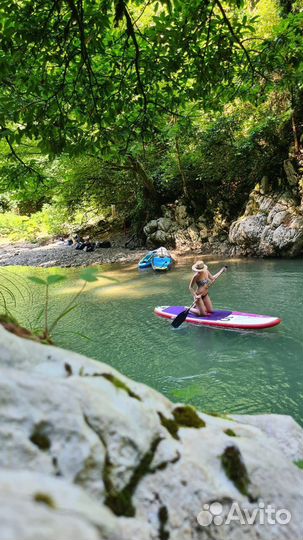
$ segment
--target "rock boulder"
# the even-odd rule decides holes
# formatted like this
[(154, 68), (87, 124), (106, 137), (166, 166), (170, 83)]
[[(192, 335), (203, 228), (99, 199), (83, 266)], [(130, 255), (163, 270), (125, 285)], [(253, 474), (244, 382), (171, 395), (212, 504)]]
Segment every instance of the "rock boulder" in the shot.
[[(0, 538), (4, 540), (51, 540), (55, 538), (84, 540), (204, 540), (209, 539), (234, 540), (297, 540), (301, 539), (302, 472), (293, 462), (302, 459), (303, 436), (301, 429), (293, 420), (275, 415), (247, 417), (221, 417), (200, 412), (187, 405), (173, 403), (152, 389), (127, 378), (109, 366), (72, 352), (26, 340), (9, 333), (0, 326), (0, 400), (1, 422), (0, 469)], [(235, 502), (240, 509), (259, 512), (261, 503), (292, 511), (292, 518), (288, 524), (241, 524), (238, 519), (220, 527), (215, 521), (203, 526), (203, 513), (215, 500), (220, 507), (221, 517), (227, 514)]]
[(287, 256), (291, 257), (300, 255), (303, 251), (303, 211), (297, 207), (296, 202), (288, 195), (262, 195), (258, 190), (254, 190), (251, 194), (248, 204), (244, 213), (239, 219), (232, 223), (229, 232), (229, 242), (237, 246), (239, 254), (248, 255), (271, 256)]

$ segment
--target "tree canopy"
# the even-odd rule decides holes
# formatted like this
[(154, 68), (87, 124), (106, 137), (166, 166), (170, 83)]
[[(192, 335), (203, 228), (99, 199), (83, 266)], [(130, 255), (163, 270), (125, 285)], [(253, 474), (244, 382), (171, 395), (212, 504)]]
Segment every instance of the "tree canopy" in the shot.
[[(0, 133), (2, 154), (0, 184), (1, 192), (13, 189), (41, 201), (48, 200), (56, 186), (69, 185), (66, 195), (76, 190), (82, 196), (88, 187), (94, 196), (116, 199), (118, 192), (127, 197), (132, 193), (136, 201), (141, 189), (143, 198), (161, 199), (164, 191), (188, 195), (188, 175), (195, 174), (194, 186), (205, 190), (207, 164), (197, 171), (194, 155), (207, 160), (206, 147), (195, 148), (194, 140), (200, 140), (201, 128), (207, 136), (211, 119), (216, 132), (215, 139), (225, 145), (227, 136), (231, 136), (231, 148), (238, 146), (240, 133), (247, 143), (253, 129), (244, 127), (250, 116), (244, 119), (242, 110), (251, 111), (250, 105), (267, 111), (263, 124), (272, 125), (271, 137), (282, 140), (286, 149), (285, 123), (292, 121), (292, 130), (298, 150), (301, 133), (302, 71), (303, 67), (302, 38), (303, 17), (301, 0), (295, 2), (272, 0), (247, 1), (243, 0), (113, 0), (2, 0), (0, 8)], [(217, 118), (223, 119), (232, 108), (234, 116), (242, 115), (242, 127), (230, 120), (238, 135)], [(162, 177), (173, 178), (168, 169), (176, 172), (169, 189)], [(191, 160), (185, 150), (190, 140), (192, 151)], [(49, 161), (59, 157), (60, 164), (51, 165)], [(172, 155), (169, 168), (163, 161)], [(241, 113), (234, 113), (237, 99)], [(276, 112), (277, 126), (269, 110)], [(254, 110), (261, 131), (260, 115)], [(249, 144), (255, 144), (257, 139), (252, 136)], [(80, 166), (73, 171), (72, 162)], [(79, 175), (86, 180), (79, 183)]]
[(230, 97), (230, 89), (240, 76), (254, 77), (254, 69), (249, 40), (245, 40), (253, 28), (254, 17), (248, 17), (241, 0), (229, 0), (223, 4), (218, 0), (193, 0), (189, 2), (164, 0), (150, 2), (117, 0), (113, 2), (98, 0), (19, 0), (14, 2), (3, 0), (0, 7), (2, 52), (1, 65), (1, 122), (2, 136), (11, 144), (20, 142), (24, 136), (38, 140), (40, 150), (56, 154), (66, 150), (70, 152), (83, 152), (86, 148), (104, 151), (117, 144), (127, 152), (130, 141), (152, 136), (163, 114), (183, 115), (191, 102), (203, 106), (210, 103), (222, 106), (223, 93)]

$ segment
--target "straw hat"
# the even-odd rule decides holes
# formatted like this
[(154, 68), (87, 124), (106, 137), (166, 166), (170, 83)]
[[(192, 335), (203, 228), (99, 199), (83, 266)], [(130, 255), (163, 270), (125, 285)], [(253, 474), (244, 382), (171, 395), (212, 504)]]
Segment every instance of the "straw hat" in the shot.
[(192, 271), (196, 272), (200, 272), (204, 271), (208, 269), (207, 265), (201, 260), (199, 261), (197, 261), (192, 267)]

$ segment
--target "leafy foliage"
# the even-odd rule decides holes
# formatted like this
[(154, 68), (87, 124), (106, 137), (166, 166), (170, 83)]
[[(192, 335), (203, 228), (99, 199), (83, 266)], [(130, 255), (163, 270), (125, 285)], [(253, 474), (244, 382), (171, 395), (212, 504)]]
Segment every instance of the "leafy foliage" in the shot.
[(10, 216), (0, 215), (0, 233), (15, 239), (24, 237), (35, 238), (65, 232), (64, 223), (73, 221), (80, 208), (98, 212), (115, 203), (132, 224), (138, 226), (158, 212), (161, 204), (183, 196), (196, 212), (204, 212), (210, 221), (218, 210), (231, 219), (243, 205), (251, 187), (266, 174), (274, 188), (283, 176), (283, 163), (293, 139), (296, 154), (301, 148), (303, 102), (302, 1), (262, 0), (251, 2), (240, 0), (190, 0), (153, 0), (145, 4), (142, 0), (85, 0), (44, 0), (3, 0), (0, 7), (0, 192), (0, 210), (13, 212)]
[(16, 2), (4, 0), (0, 7), (2, 48), (1, 136), (10, 147), (21, 142), (24, 136), (37, 141), (40, 150), (49, 154), (58, 154), (64, 149), (70, 153), (92, 149), (112, 154), (127, 150), (129, 141), (153, 135), (160, 114), (175, 111), (190, 98), (205, 102), (216, 94), (215, 85), (220, 82), (221, 90), (228, 87), (241, 64), (246, 68), (251, 62), (243, 41), (251, 22), (240, 8), (241, 0), (228, 0), (226, 11), (219, 0), (207, 2), (196, 0), (186, 3), (178, 1), (153, 3), (154, 12), (141, 21), (145, 8), (144, 2), (83, 2), (47, 0), (43, 2), (23, 0)]

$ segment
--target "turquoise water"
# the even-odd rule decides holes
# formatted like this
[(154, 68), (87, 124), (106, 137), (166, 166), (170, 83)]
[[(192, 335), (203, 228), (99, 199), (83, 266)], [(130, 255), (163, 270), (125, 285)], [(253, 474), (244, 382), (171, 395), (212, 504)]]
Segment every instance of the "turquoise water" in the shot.
[[(136, 266), (122, 266), (100, 267), (101, 274), (119, 281), (115, 282), (100, 278), (97, 282), (89, 284), (78, 301), (79, 306), (59, 322), (55, 336), (56, 343), (110, 364), (126, 375), (155, 388), (173, 400), (188, 402), (208, 412), (252, 413), (275, 413), (290, 414), (303, 424), (302, 396), (303, 352), (302, 335), (303, 295), (302, 260), (228, 260), (229, 270), (212, 286), (211, 295), (216, 308), (281, 316), (283, 323), (275, 328), (259, 331), (238, 331), (195, 327), (184, 324), (177, 330), (173, 330), (168, 322), (155, 316), (152, 311), (156, 305), (189, 304), (191, 300), (188, 289), (192, 259), (185, 259), (171, 272), (162, 276), (147, 271), (139, 273)], [(67, 276), (67, 280), (52, 286), (50, 321), (59, 313), (81, 286), (80, 269), (36, 269), (15, 267), (0, 270), (0, 287), (13, 277), (17, 308), (14, 308), (12, 298), (8, 299), (10, 307), (24, 324), (33, 324), (34, 314), (38, 314), (43, 304), (43, 286), (29, 284), (27, 278), (30, 274), (44, 278), (50, 274), (61, 274)], [(209, 261), (209, 269), (215, 273), (226, 261)]]

